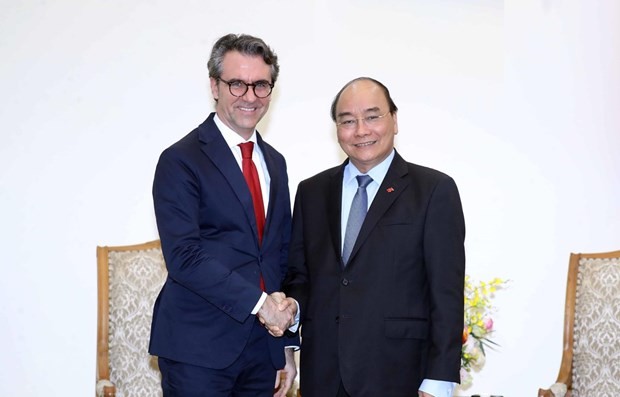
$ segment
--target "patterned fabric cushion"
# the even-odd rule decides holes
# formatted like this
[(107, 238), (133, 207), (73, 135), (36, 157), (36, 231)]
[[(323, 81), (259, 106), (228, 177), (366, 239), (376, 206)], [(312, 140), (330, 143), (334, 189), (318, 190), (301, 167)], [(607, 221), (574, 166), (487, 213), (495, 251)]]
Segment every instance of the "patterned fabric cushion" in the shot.
[(582, 258), (579, 263), (576, 294), (575, 311), (573, 372), (572, 377), (573, 397), (620, 397), (620, 258), (605, 259), (589, 258)]
[(167, 275), (164, 261), (160, 248), (140, 251), (109, 252), (109, 339), (110, 379), (116, 386), (116, 397), (153, 397), (162, 396), (159, 371), (156, 357), (149, 356), (148, 347), (153, 305)]

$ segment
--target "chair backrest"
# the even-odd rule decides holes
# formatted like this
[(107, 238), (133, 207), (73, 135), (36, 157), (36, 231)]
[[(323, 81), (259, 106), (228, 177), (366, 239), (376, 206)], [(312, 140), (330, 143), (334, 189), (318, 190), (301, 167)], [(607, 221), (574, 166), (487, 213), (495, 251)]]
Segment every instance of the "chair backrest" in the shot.
[(109, 247), (97, 247), (98, 271), (98, 319), (97, 376), (98, 389), (103, 389), (99, 385), (112, 383), (116, 393), (104, 394), (119, 397), (151, 397), (162, 396), (160, 375), (156, 358), (149, 355), (148, 351), (153, 305), (167, 275), (165, 264), (162, 254), (159, 240), (137, 245)]
[[(567, 334), (572, 329), (572, 338), (565, 338), (565, 344), (569, 342), (572, 347), (572, 397), (620, 397), (620, 251), (595, 254), (571, 254), (567, 292), (566, 320)], [(569, 329), (569, 303), (574, 304), (573, 324)]]

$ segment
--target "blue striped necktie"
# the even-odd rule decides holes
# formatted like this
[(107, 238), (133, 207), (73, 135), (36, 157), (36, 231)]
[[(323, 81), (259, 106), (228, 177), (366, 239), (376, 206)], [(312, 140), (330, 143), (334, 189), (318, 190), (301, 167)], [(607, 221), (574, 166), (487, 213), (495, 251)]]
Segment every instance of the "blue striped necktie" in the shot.
[(368, 206), (368, 201), (366, 187), (372, 182), (372, 178), (367, 175), (357, 175), (358, 188), (352, 202), (349, 214), (345, 233), (342, 256), (343, 263), (346, 265), (366, 215)]

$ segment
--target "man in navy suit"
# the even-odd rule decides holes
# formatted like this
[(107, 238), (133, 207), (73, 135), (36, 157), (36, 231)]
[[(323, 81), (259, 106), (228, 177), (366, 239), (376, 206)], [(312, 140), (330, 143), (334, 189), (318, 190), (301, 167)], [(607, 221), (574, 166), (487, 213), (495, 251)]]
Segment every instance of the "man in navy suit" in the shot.
[[(208, 64), (211, 91), (215, 101), (215, 111), (200, 125), (161, 154), (154, 177), (153, 194), (156, 219), (168, 272), (168, 277), (155, 303), (149, 352), (159, 357), (164, 397), (216, 397), (283, 396), (290, 387), (296, 372), (291, 349), (284, 347), (298, 345), (299, 341), (282, 333), (293, 324), (297, 307), (279, 292), (286, 271), (291, 222), (289, 190), (285, 159), (258, 134), (255, 127), (269, 108), (270, 96), (279, 72), (276, 54), (261, 39), (247, 35), (228, 34), (214, 44)], [(260, 186), (258, 192), (263, 208), (255, 210), (256, 201), (244, 176), (245, 161), (239, 145), (252, 142), (250, 151)], [(278, 386), (281, 368), (285, 380)]]
[[(454, 385), (459, 382), (461, 343), (463, 325), (465, 257), (464, 252), (465, 225), (458, 189), (452, 178), (438, 171), (406, 162), (394, 149), (394, 139), (398, 131), (397, 108), (386, 87), (374, 79), (358, 78), (345, 85), (335, 98), (331, 110), (340, 146), (349, 158), (342, 164), (301, 182), (296, 193), (288, 273), (283, 290), (300, 305), (302, 342), (300, 370), (302, 397), (372, 397), (451, 396)], [(350, 224), (357, 224), (358, 228), (350, 239)]]

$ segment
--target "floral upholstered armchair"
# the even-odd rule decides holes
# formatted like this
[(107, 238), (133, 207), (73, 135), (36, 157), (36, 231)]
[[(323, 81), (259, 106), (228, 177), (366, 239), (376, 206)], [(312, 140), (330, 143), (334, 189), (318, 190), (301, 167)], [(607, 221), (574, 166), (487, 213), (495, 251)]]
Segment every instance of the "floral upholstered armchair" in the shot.
[[(96, 397), (162, 397), (161, 377), (157, 363), (157, 358), (149, 355), (148, 351), (153, 305), (160, 290), (167, 276), (167, 272), (159, 240), (137, 245), (109, 247), (97, 247), (98, 271), (98, 328)], [(297, 396), (298, 381), (296, 379), (287, 397)]]
[(128, 246), (106, 247), (97, 247), (98, 271), (98, 325), (96, 397), (153, 397), (162, 396), (159, 371), (156, 358), (149, 355), (148, 350), (153, 304), (166, 278), (167, 274), (159, 240), (143, 244)]
[(620, 397), (620, 251), (613, 252), (589, 254), (571, 254), (568, 275), (565, 310), (563, 354), (557, 381), (547, 389), (539, 389), (538, 397)]

